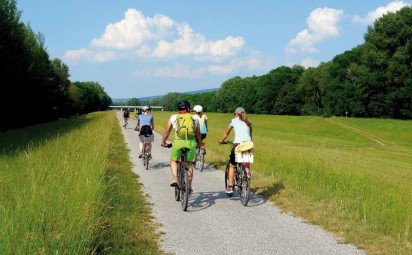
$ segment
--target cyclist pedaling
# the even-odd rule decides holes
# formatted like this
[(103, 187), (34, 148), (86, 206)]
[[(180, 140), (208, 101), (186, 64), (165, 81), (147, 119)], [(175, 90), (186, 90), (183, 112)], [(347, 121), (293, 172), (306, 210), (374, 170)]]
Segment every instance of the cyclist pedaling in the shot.
[(150, 113), (150, 110), (148, 106), (143, 106), (142, 109), (142, 114), (138, 115), (137, 120), (137, 122), (135, 128), (136, 129), (138, 128), (140, 131), (139, 135), (140, 145), (139, 143), (140, 153), (139, 158), (142, 158), (143, 152), (144, 141), (148, 139), (149, 138), (152, 142), (153, 140), (153, 134), (152, 130), (154, 129), (154, 121), (153, 117)]
[[(177, 104), (178, 113), (171, 116), (167, 124), (163, 137), (161, 146), (166, 147), (170, 147), (166, 142), (173, 128), (175, 132), (175, 137), (172, 148), (171, 153), (171, 159), (170, 164), (173, 176), (170, 186), (177, 186), (177, 170), (178, 166), (177, 162), (180, 157), (181, 149), (185, 148), (188, 149), (186, 159), (188, 165), (189, 175), (189, 179), (190, 187), (192, 182), (193, 178), (193, 162), (195, 158), (196, 150), (196, 146), (205, 146), (201, 140), (199, 123), (190, 113), (190, 103), (187, 101), (182, 101)], [(190, 188), (190, 193), (192, 192), (192, 189)]]
[(208, 130), (207, 118), (206, 114), (203, 113), (203, 108), (201, 105), (197, 105), (192, 109), (196, 112), (195, 113), (193, 116), (199, 123), (201, 138), (202, 141), (206, 138)]
[(251, 123), (247, 117), (245, 111), (242, 107), (238, 107), (234, 113), (235, 118), (231, 120), (224, 133), (221, 140), (219, 142), (220, 144), (224, 144), (226, 139), (229, 135), (232, 129), (233, 129), (235, 133), (235, 137), (233, 146), (231, 152), (230, 156), (229, 181), (228, 179), (229, 184), (227, 189), (225, 192), (228, 194), (233, 194), (234, 174), (236, 165), (235, 158), (235, 149), (240, 143), (247, 142), (252, 142), (252, 127)]
[(130, 114), (129, 112), (129, 109), (127, 108), (125, 108), (123, 112), (123, 116), (124, 120), (123, 126), (125, 129), (128, 123), (128, 119)]

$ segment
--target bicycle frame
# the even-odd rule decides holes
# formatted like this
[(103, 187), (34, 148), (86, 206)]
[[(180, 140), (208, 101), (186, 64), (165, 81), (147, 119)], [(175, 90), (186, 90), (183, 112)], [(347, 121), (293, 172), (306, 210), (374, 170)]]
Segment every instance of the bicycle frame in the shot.
[[(236, 187), (240, 195), (240, 200), (242, 204), (242, 205), (246, 206), (249, 200), (250, 196), (250, 188), (251, 176), (250, 167), (251, 163), (247, 162), (236, 162), (235, 167), (233, 187), (234, 188)], [(225, 176), (225, 184), (226, 188), (228, 188), (229, 176), (230, 162), (230, 158), (229, 160), (226, 167)], [(225, 144), (231, 144), (231, 151), (230, 149), (231, 153), (233, 149), (233, 143), (228, 142)], [(234, 194), (232, 193), (228, 193), (228, 196), (230, 197)]]

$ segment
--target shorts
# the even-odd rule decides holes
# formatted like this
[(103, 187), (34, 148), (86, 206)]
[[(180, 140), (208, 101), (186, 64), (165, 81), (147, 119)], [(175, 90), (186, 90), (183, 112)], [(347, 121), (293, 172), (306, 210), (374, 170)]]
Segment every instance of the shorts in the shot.
[(195, 139), (190, 139), (188, 140), (174, 140), (173, 145), (171, 149), (171, 159), (174, 161), (178, 161), (180, 157), (182, 148), (186, 148), (190, 150), (186, 153), (186, 160), (192, 162), (194, 161), (196, 153), (196, 150), (197, 144)]
[(207, 136), (207, 134), (201, 134), (201, 140), (203, 141)]
[(153, 135), (153, 133), (151, 127), (147, 125), (145, 125), (141, 127), (140, 130), (139, 136), (149, 136)]
[(233, 167), (235, 167), (237, 163), (236, 164), (235, 157), (235, 149), (239, 144), (240, 143), (236, 143), (234, 144), (233, 145), (231, 150), (230, 159), (230, 165)]

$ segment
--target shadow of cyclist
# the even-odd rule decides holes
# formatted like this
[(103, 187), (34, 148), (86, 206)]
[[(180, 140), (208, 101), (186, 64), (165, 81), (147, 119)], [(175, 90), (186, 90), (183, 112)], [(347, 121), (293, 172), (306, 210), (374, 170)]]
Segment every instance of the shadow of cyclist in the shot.
[(212, 205), (214, 205), (218, 199), (226, 199), (228, 198), (226, 194), (222, 191), (220, 192), (201, 192), (193, 193), (190, 197), (189, 204), (191, 211), (190, 209), (191, 212), (198, 211), (206, 209)]

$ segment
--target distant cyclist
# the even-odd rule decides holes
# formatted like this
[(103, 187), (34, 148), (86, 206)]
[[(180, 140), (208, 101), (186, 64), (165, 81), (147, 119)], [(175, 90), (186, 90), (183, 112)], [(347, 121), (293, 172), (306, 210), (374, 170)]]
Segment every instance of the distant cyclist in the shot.
[[(143, 106), (142, 109), (142, 114), (138, 115), (137, 120), (137, 122), (136, 126), (139, 127), (140, 133), (139, 132), (139, 137), (144, 136), (153, 136), (154, 122), (153, 116), (149, 113), (149, 107), (147, 106)], [(139, 144), (140, 149), (140, 153), (139, 158), (142, 158), (143, 150), (143, 139), (140, 139), (140, 146)]]
[(231, 120), (224, 133), (219, 143), (223, 144), (225, 140), (229, 135), (232, 129), (234, 130), (235, 134), (234, 144), (231, 151), (230, 158), (229, 178), (228, 182), (229, 182), (227, 190), (225, 191), (228, 195), (233, 193), (234, 173), (236, 164), (235, 159), (235, 148), (239, 143), (246, 142), (250, 142), (252, 139), (252, 127), (251, 123), (248, 118), (245, 111), (242, 107), (238, 107), (234, 113), (235, 118)]
[(202, 141), (206, 138), (208, 129), (207, 121), (207, 117), (206, 114), (203, 113), (203, 107), (200, 105), (196, 105), (193, 109), (195, 112), (196, 114), (192, 116), (199, 121), (201, 137)]
[(123, 126), (125, 129), (128, 123), (128, 120), (130, 113), (128, 108), (125, 108), (123, 112), (123, 116), (124, 120)]
[[(189, 169), (189, 182), (191, 186), (193, 178), (193, 162), (195, 158), (196, 150), (197, 145), (203, 146), (201, 139), (200, 132), (199, 123), (190, 113), (190, 103), (187, 101), (180, 101), (177, 107), (179, 113), (172, 115), (167, 124), (163, 137), (161, 146), (168, 147), (168, 145), (166, 142), (173, 128), (175, 131), (175, 140), (173, 141), (173, 145), (171, 153), (171, 159), (170, 163), (173, 176), (170, 186), (177, 186), (177, 162), (180, 157), (181, 149), (185, 148), (189, 149), (188, 150), (186, 157)], [(191, 188), (190, 192), (193, 190)]]

